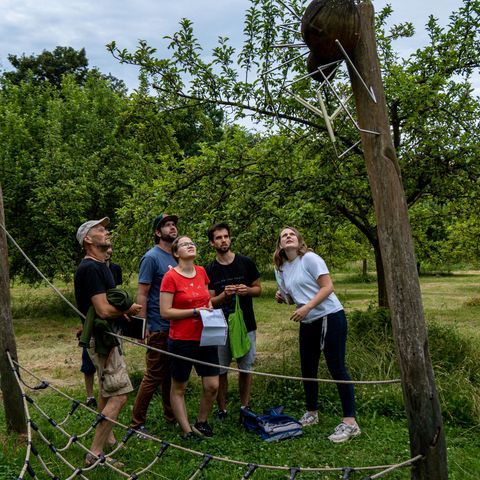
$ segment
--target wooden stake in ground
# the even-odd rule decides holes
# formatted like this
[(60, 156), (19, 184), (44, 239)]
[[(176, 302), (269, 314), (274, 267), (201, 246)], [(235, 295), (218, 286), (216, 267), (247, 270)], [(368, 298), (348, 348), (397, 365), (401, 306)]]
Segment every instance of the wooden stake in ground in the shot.
[[(0, 228), (0, 384), (3, 397), (7, 427), (8, 430), (23, 434), (27, 431), (26, 424), (26, 420), (21, 393), (14, 374), (11, 369), (6, 353), (8, 351), (13, 359), (17, 361), (17, 355), (10, 304), (10, 288), (9, 279), (7, 239), (3, 228)], [(0, 185), (0, 223), (4, 226), (5, 222), (2, 190)]]
[(374, 28), (374, 10), (371, 2), (367, 0), (359, 4), (362, 25), (360, 40), (353, 54), (353, 62), (365, 83), (373, 88), (378, 103), (373, 102), (364, 86), (350, 68), (350, 74), (356, 105), (358, 120), (360, 128), (381, 133), (377, 135), (361, 132), (362, 145), (376, 213), (378, 235), (386, 280), (388, 301), (390, 307), (397, 354), (401, 372), (403, 392), (409, 427), (412, 458), (420, 453), (425, 459), (413, 465), (412, 478), (418, 480), (444, 480), (448, 478), (446, 446), (441, 411), (428, 346), (428, 341), (413, 243), (408, 216), (408, 211), (399, 167), (391, 136), (387, 113), (386, 102), (377, 52)]

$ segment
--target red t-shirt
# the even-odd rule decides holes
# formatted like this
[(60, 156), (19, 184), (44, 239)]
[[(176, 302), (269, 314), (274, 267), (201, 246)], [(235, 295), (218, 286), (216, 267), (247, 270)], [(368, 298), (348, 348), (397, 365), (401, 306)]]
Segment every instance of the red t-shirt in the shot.
[[(178, 309), (190, 309), (204, 307), (208, 307), (210, 299), (210, 295), (208, 289), (209, 279), (204, 268), (200, 266), (195, 266), (196, 275), (192, 278), (187, 278), (179, 273), (174, 269), (169, 270), (164, 276), (161, 285), (160, 292), (174, 293), (172, 307)], [(170, 320), (169, 338), (177, 340), (200, 340), (203, 327), (203, 325), (200, 315), (176, 320)]]

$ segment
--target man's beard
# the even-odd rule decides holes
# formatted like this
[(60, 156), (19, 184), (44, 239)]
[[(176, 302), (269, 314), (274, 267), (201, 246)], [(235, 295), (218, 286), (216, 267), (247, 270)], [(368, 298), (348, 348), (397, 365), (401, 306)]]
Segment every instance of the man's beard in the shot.
[(166, 234), (168, 235), (163, 234), (160, 236), (161, 240), (162, 240), (168, 243), (172, 243), (177, 237), (177, 235), (172, 235)]
[(230, 249), (230, 245), (226, 246), (217, 247), (215, 248), (217, 253), (227, 253)]
[(112, 245), (111, 241), (107, 240), (101, 241), (98, 240), (94, 237), (92, 237), (92, 243), (95, 247), (104, 252), (109, 249)]

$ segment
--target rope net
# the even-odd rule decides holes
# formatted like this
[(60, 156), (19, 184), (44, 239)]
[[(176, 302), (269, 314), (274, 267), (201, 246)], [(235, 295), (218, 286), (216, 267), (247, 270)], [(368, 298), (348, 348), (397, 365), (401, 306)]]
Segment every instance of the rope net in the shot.
[[(294, 479), (302, 473), (316, 473), (341, 472), (344, 479), (349, 479), (351, 474), (355, 472), (377, 471), (379, 472), (364, 478), (369, 479), (379, 478), (385, 474), (413, 464), (421, 459), (421, 455), (397, 464), (352, 467), (348, 466), (336, 467), (306, 467), (259, 464), (233, 459), (196, 450), (164, 440), (146, 432), (141, 434), (149, 441), (158, 444), (158, 451), (149, 459), (145, 456), (146, 464), (139, 469), (129, 472), (123, 470), (124, 465), (114, 459), (116, 454), (127, 448), (127, 442), (138, 432), (118, 421), (109, 418), (85, 405), (56, 387), (51, 383), (41, 379), (27, 368), (12, 359), (7, 351), (7, 356), (20, 388), (27, 421), (27, 449), (23, 468), (17, 478), (22, 480), (27, 473), (33, 478), (39, 478), (33, 468), (31, 462), (32, 453), (49, 478), (59, 479), (49, 466), (33, 443), (33, 432), (71, 473), (64, 479), (87, 478), (85, 474), (101, 467), (106, 468), (127, 479), (137, 479), (152, 471), (169, 449), (177, 450), (200, 458), (198, 466), (189, 479), (197, 478), (213, 462), (234, 465), (242, 468), (244, 472), (241, 478), (251, 478), (259, 470), (284, 472), (290, 479)], [(61, 421), (56, 420), (46, 412), (36, 399), (26, 393), (25, 388), (36, 391), (37, 387), (26, 385), (18, 370), (23, 371), (46, 387), (51, 389), (57, 394), (70, 402), (70, 407)], [(104, 421), (108, 421), (125, 432), (122, 440), (106, 455), (95, 456), (84, 444), (97, 425)], [(83, 454), (91, 455), (93, 460), (89, 466), (83, 466), (83, 456), (80, 464), (66, 458), (65, 453), (74, 448), (81, 450)], [(47, 427), (51, 427), (59, 433), (64, 442), (52, 441), (50, 432), (44, 433), (39, 421), (33, 419), (30, 410), (30, 406), (37, 412)], [(80, 417), (84, 424), (89, 415), (95, 418), (83, 430), (75, 432), (68, 431), (66, 426), (75, 416)]]

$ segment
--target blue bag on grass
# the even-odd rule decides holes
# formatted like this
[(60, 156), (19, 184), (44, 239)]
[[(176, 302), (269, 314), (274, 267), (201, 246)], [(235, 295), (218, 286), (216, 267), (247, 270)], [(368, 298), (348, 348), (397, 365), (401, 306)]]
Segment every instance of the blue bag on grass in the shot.
[(245, 428), (249, 431), (257, 433), (264, 440), (268, 442), (280, 441), (285, 439), (298, 437), (303, 435), (302, 425), (294, 418), (283, 413), (284, 407), (280, 406), (265, 410), (263, 414), (258, 414), (249, 409), (241, 409), (241, 422)]

